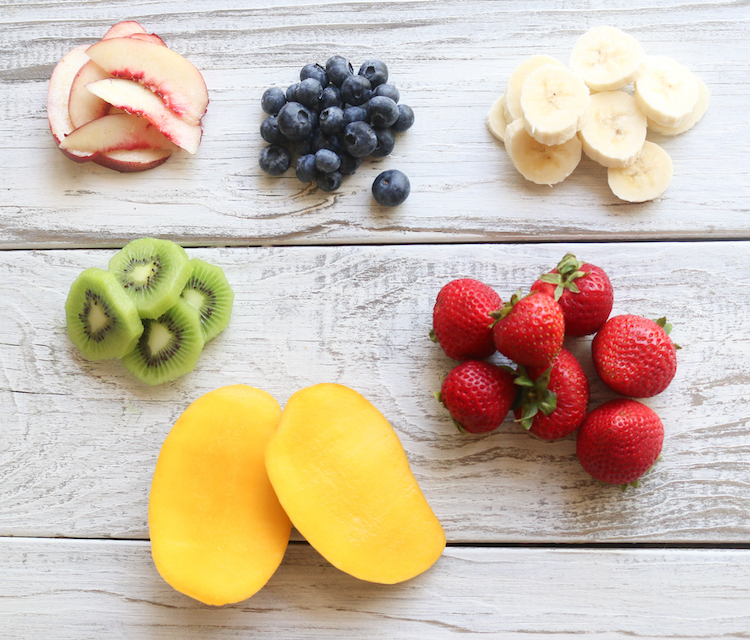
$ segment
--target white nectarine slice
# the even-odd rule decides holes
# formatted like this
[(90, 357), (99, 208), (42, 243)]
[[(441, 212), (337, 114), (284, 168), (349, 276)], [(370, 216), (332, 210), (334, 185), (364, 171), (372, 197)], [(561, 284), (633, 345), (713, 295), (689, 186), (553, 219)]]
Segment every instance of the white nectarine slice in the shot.
[(164, 163), (173, 152), (168, 149), (135, 149), (133, 150), (117, 150), (111, 151), (105, 154), (97, 154), (92, 158), (93, 162), (110, 169), (123, 173), (138, 172), (148, 170), (156, 167)]
[(71, 123), (75, 129), (97, 118), (107, 115), (111, 105), (91, 92), (85, 86), (92, 82), (111, 77), (106, 71), (90, 60), (77, 72), (71, 86), (68, 104)]
[(196, 152), (199, 146), (202, 132), (200, 126), (190, 125), (168, 109), (160, 98), (146, 87), (130, 80), (113, 78), (109, 78), (89, 84), (85, 87), (93, 94), (115, 107), (122, 108), (127, 112), (147, 119), (165, 136), (177, 145), (192, 154)]
[(87, 51), (88, 56), (113, 76), (138, 81), (162, 98), (166, 106), (189, 124), (198, 125), (208, 105), (208, 94), (204, 79), (195, 66), (182, 56), (169, 48), (139, 39), (126, 37), (102, 40), (90, 47)]
[(102, 39), (110, 39), (120, 37), (128, 37), (132, 34), (139, 33), (146, 33), (146, 30), (137, 22), (133, 20), (129, 20), (120, 22), (112, 26), (105, 34)]
[(60, 143), (61, 148), (90, 153), (105, 153), (116, 150), (152, 149), (157, 148), (174, 150), (175, 146), (166, 138), (148, 120), (127, 113), (125, 114), (107, 115), (92, 121), (75, 130)]

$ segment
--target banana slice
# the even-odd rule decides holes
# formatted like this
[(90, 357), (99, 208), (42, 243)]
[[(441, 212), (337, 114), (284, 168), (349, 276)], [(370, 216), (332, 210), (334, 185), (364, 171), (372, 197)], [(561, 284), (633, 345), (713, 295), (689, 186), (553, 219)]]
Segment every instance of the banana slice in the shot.
[(505, 108), (506, 94), (502, 94), (492, 105), (486, 117), (486, 124), (491, 134), (500, 141), (504, 141), (505, 131), (508, 123), (505, 114)]
[(579, 133), (584, 153), (593, 160), (606, 167), (623, 168), (634, 162), (640, 151), (646, 138), (647, 126), (646, 117), (638, 107), (634, 98), (623, 91), (606, 91), (592, 95)]
[(570, 57), (570, 68), (581, 76), (592, 91), (608, 91), (618, 89), (635, 80), (638, 71), (646, 56), (641, 44), (633, 37), (617, 28), (609, 26), (599, 26), (590, 30), (578, 38)]
[(670, 127), (680, 127), (688, 121), (698, 102), (699, 92), (698, 78), (684, 66), (668, 56), (653, 56), (647, 58), (641, 73), (635, 82), (635, 97), (639, 106), (648, 118), (663, 126)]
[(521, 95), (523, 84), (528, 76), (542, 66), (548, 64), (563, 66), (563, 64), (554, 58), (546, 55), (534, 55), (519, 65), (512, 73), (508, 81), (506, 91), (505, 114), (506, 119), (509, 123), (523, 116), (523, 112), (521, 106)]
[(664, 149), (654, 143), (646, 141), (643, 146), (641, 152), (632, 164), (624, 168), (609, 168), (607, 172), (609, 185), (612, 191), (618, 198), (630, 202), (643, 202), (657, 198), (667, 189), (671, 181), (673, 170), (671, 158)]
[(710, 93), (704, 82), (696, 76), (698, 82), (699, 92), (698, 100), (687, 121), (683, 124), (677, 127), (669, 127), (659, 124), (652, 120), (648, 119), (647, 125), (648, 129), (662, 135), (671, 136), (677, 135), (691, 129), (703, 116), (708, 108), (710, 100)]
[(562, 144), (576, 135), (589, 102), (589, 90), (581, 77), (565, 67), (549, 64), (545, 64), (531, 73), (523, 83), (521, 95), (521, 106), (527, 131), (539, 142), (549, 146)]
[(526, 131), (525, 124), (522, 119), (517, 119), (508, 126), (505, 133), (505, 148), (516, 169), (528, 180), (537, 184), (552, 185), (561, 182), (572, 173), (579, 163), (581, 158), (581, 141), (575, 136), (560, 145), (549, 146), (541, 144)]

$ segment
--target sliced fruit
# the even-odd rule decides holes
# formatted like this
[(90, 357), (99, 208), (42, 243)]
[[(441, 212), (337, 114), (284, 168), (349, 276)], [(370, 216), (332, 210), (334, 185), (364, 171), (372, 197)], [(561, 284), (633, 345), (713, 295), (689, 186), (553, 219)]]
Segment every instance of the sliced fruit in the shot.
[(523, 112), (521, 106), (521, 95), (523, 84), (530, 74), (543, 65), (550, 64), (560, 66), (564, 66), (561, 62), (547, 55), (534, 55), (516, 67), (510, 75), (506, 89), (505, 114), (506, 121), (509, 123), (523, 116)]
[(145, 118), (155, 126), (162, 134), (178, 146), (193, 154), (197, 151), (201, 137), (201, 130), (200, 126), (189, 125), (167, 108), (162, 100), (150, 90), (139, 83), (129, 80), (114, 78), (107, 78), (86, 85), (86, 89), (94, 95), (114, 106), (134, 115)]
[(559, 183), (569, 176), (578, 165), (581, 158), (581, 141), (575, 136), (562, 144), (550, 146), (541, 144), (527, 132), (523, 120), (519, 119), (507, 126), (505, 137), (505, 148), (516, 169), (527, 179), (537, 184), (551, 185)]
[(635, 161), (626, 168), (609, 168), (607, 172), (609, 185), (612, 191), (618, 198), (630, 202), (643, 202), (657, 198), (669, 187), (673, 172), (673, 165), (670, 157), (664, 149), (654, 143), (646, 141)]
[(592, 91), (609, 91), (618, 89), (634, 81), (646, 56), (642, 46), (635, 38), (619, 29), (609, 26), (598, 26), (588, 31), (577, 39), (570, 57), (570, 66), (573, 71), (581, 76)]
[(407, 580), (427, 570), (440, 556), (445, 546), (445, 533), (424, 497), (412, 473), (404, 450), (393, 428), (379, 411), (356, 391), (337, 384), (319, 384), (296, 392), (287, 403), (276, 431), (266, 450), (266, 465), (271, 482), (282, 505), (294, 525), (313, 547), (336, 567), (362, 580), (390, 584)]
[(491, 134), (500, 141), (504, 141), (505, 131), (508, 124), (505, 115), (505, 106), (506, 94), (502, 94), (492, 105), (486, 117), (486, 124)]
[(172, 151), (168, 149), (135, 149), (133, 150), (117, 150), (111, 151), (105, 154), (95, 154), (91, 161), (104, 167), (124, 173), (136, 172), (148, 170), (156, 167), (164, 163), (171, 156)]
[(146, 34), (146, 30), (136, 21), (132, 20), (122, 21), (112, 26), (105, 34), (102, 39), (109, 39), (121, 37), (127, 37), (133, 34), (138, 33)]
[(156, 34), (140, 33), (135, 33), (128, 36), (129, 37), (142, 40), (156, 44), (162, 46), (167, 46), (165, 42)]
[(117, 150), (151, 149), (155, 148), (173, 150), (177, 147), (171, 142), (154, 126), (148, 120), (129, 114), (115, 114), (101, 117), (86, 124), (76, 129), (60, 143), (60, 147), (65, 150), (73, 150), (92, 154), (98, 152), (104, 153)]
[(139, 379), (149, 385), (157, 385), (174, 380), (193, 370), (196, 365), (204, 345), (203, 334), (200, 319), (191, 306), (183, 300), (179, 301), (157, 319), (143, 319), (144, 330), (135, 348), (123, 357), (123, 365)]
[(166, 106), (191, 125), (199, 125), (208, 104), (208, 95), (204, 79), (195, 66), (182, 56), (167, 47), (142, 40), (127, 37), (103, 40), (91, 46), (86, 52), (90, 58), (115, 77), (138, 81), (162, 98)]
[(708, 108), (710, 100), (710, 94), (708, 89), (704, 82), (696, 76), (698, 82), (699, 92), (698, 100), (690, 116), (682, 125), (675, 127), (670, 127), (662, 125), (652, 120), (648, 119), (647, 123), (648, 129), (662, 135), (672, 136), (680, 134), (692, 128), (703, 116)]
[(560, 145), (574, 137), (581, 123), (589, 101), (589, 91), (580, 76), (565, 68), (557, 65), (547, 64), (540, 67), (531, 73), (523, 83), (521, 98), (521, 107), (526, 128), (529, 134), (542, 144), (549, 145)]
[(650, 120), (667, 127), (679, 127), (688, 121), (697, 104), (699, 95), (699, 86), (697, 77), (687, 68), (668, 56), (651, 56), (646, 59), (641, 72), (635, 83), (635, 98), (640, 108)]
[(102, 269), (90, 268), (82, 272), (72, 285), (65, 305), (68, 334), (73, 342), (88, 360), (96, 360), (122, 357), (134, 348), (143, 331), (143, 327), (134, 303), (124, 291), (113, 274)]
[(639, 154), (646, 137), (646, 117), (637, 105), (635, 99), (629, 94), (622, 91), (605, 91), (592, 95), (579, 133), (584, 153), (593, 160), (606, 167), (625, 167), (631, 164)]
[(71, 86), (68, 102), (68, 108), (71, 122), (74, 128), (78, 128), (87, 123), (104, 116), (109, 112), (111, 105), (89, 91), (86, 87), (89, 83), (111, 77), (106, 71), (90, 60), (83, 65), (76, 75)]
[(264, 391), (243, 385), (233, 385), (207, 393), (192, 403), (178, 419), (163, 444), (154, 472), (149, 501), (149, 527), (152, 557), (159, 573), (173, 588), (206, 604), (222, 605), (247, 599), (262, 588), (280, 564), (288, 544), (292, 524), (280, 505), (268, 478), (264, 462), (265, 450), (281, 415), (279, 404)]
[(174, 242), (153, 238), (141, 238), (130, 242), (111, 258), (108, 269), (117, 276), (118, 281), (134, 301), (141, 317), (153, 319), (159, 317), (176, 304), (192, 272), (192, 266), (184, 249)]
[(225, 329), (229, 322), (234, 300), (234, 293), (229, 284), (222, 268), (208, 263), (194, 257), (190, 262), (193, 271), (180, 296), (196, 309), (200, 316), (205, 342), (209, 341)]

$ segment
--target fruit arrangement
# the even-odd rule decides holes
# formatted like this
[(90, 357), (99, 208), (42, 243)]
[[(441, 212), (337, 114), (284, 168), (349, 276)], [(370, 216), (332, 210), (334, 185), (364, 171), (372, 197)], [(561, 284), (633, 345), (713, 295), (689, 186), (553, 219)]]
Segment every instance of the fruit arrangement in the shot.
[[(275, 176), (283, 174), (292, 166), (293, 154), (297, 155), (294, 165), (296, 176), (302, 182), (314, 182), (323, 191), (335, 191), (341, 186), (344, 176), (354, 174), (366, 157), (380, 158), (389, 155), (395, 146), (396, 135), (410, 128), (414, 122), (414, 111), (407, 105), (401, 103), (399, 90), (390, 82), (387, 65), (379, 59), (369, 59), (362, 64), (357, 75), (347, 58), (336, 55), (328, 59), (324, 67), (316, 63), (307, 64), (300, 71), (300, 81), (289, 86), (285, 91), (278, 87), (270, 87), (262, 94), (261, 107), (268, 116), (262, 123), (260, 129), (261, 137), (269, 144), (262, 149), (259, 161), (261, 169), (268, 174)], [(411, 191), (408, 176), (397, 170), (380, 173), (373, 183), (372, 192), (377, 202), (385, 206), (396, 206), (405, 201)]]
[[(571, 54), (568, 68), (552, 57), (537, 54), (522, 63), (510, 74), (506, 90), (491, 106), (486, 119), (490, 132), (502, 142), (515, 168), (527, 179), (537, 184), (555, 185), (568, 177), (579, 164), (582, 153), (607, 168), (608, 184), (616, 197), (629, 202), (643, 202), (657, 198), (668, 188), (673, 172), (672, 161), (666, 151), (646, 138), (648, 129), (669, 137), (688, 131), (700, 120), (708, 108), (710, 96), (706, 85), (693, 73), (673, 59), (664, 55), (647, 56), (639, 42), (630, 35), (614, 27), (601, 26), (589, 30), (578, 39)], [(632, 82), (633, 93), (624, 89)]]
[(196, 258), (190, 259), (184, 249), (171, 241), (152, 238), (142, 238), (129, 243), (111, 258), (107, 270), (92, 267), (83, 271), (73, 283), (65, 304), (68, 335), (88, 360), (121, 358), (125, 367), (139, 379), (151, 386), (171, 381), (193, 370), (206, 342), (218, 335), (229, 324), (234, 298), (234, 294), (222, 269)]
[(50, 78), (47, 102), (47, 113), (52, 136), (65, 155), (77, 162), (91, 161), (119, 172), (133, 172), (151, 169), (163, 163), (180, 147), (192, 155), (197, 151), (202, 135), (201, 121), (208, 104), (207, 88), (201, 73), (184, 57), (167, 47), (163, 40), (155, 34), (150, 34), (139, 24), (132, 20), (118, 23), (109, 29), (100, 41), (91, 45), (81, 45), (68, 52), (56, 66)]
[[(542, 440), (559, 440), (578, 430), (577, 454), (584, 469), (596, 479), (612, 484), (633, 485), (655, 463), (663, 444), (663, 427), (656, 413), (633, 398), (649, 398), (666, 390), (676, 373), (676, 346), (669, 337), (671, 327), (664, 317), (656, 321), (630, 314), (610, 317), (614, 298), (612, 284), (604, 270), (568, 254), (550, 271), (541, 275), (532, 285), (529, 294), (515, 293), (505, 305), (491, 286), (470, 278), (455, 279), (442, 287), (434, 304), (431, 337), (450, 359), (462, 361), (445, 376), (437, 397), (462, 432), (485, 433), (496, 429), (512, 410), (516, 422)], [(574, 355), (562, 346), (565, 337), (574, 338), (593, 334), (592, 355), (595, 370), (608, 388), (626, 398), (609, 402), (587, 414), (590, 395), (588, 379)], [(484, 362), (497, 351), (515, 364), (515, 368)]]

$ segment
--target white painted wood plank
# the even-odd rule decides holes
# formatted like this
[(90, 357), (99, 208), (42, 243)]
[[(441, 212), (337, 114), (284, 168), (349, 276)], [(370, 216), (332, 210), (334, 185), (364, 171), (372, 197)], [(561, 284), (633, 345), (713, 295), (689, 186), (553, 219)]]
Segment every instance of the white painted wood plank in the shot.
[(4, 568), (0, 615), (5, 640), (54, 637), (58, 640), (85, 640), (102, 637), (131, 640), (260, 638), (453, 638), (473, 634), (495, 637), (541, 638), (582, 634), (598, 639), (621, 638), (746, 638), (750, 620), (750, 549), (650, 549), (616, 550), (490, 548), (449, 548), (429, 571), (401, 585), (385, 586), (358, 581), (329, 565), (306, 544), (291, 545), (278, 571), (263, 589), (247, 601), (221, 608), (207, 607), (173, 590), (156, 574), (147, 542), (0, 539), (0, 562)]
[[(747, 238), (750, 158), (747, 113), (750, 48), (750, 14), (746, 3), (656, 1), (592, 3), (521, 1), (468, 3), (457, 0), (389, 2), (291, 2), (283, 5), (259, 0), (238, 4), (209, 0), (197, 8), (184, 2), (128, 3), (109, 1), (32, 3), (25, 0), (3, 6), (0, 47), (0, 152), (4, 182), (0, 194), (0, 248), (118, 246), (145, 233), (177, 238), (191, 245), (319, 244), (592, 239)], [(576, 38), (588, 28), (603, 23), (620, 27), (637, 36), (649, 53), (672, 55), (699, 74), (711, 89), (712, 104), (702, 123), (675, 139), (658, 138), (673, 158), (676, 173), (671, 188), (659, 201), (641, 205), (625, 205), (608, 191), (605, 170), (587, 159), (568, 181), (551, 189), (530, 184), (515, 172), (501, 147), (484, 128), (484, 116), (516, 65), (533, 53), (548, 53), (566, 61)], [(53, 66), (71, 47), (98, 39), (113, 21), (136, 18), (203, 70), (211, 94), (203, 144), (195, 157), (177, 156), (158, 169), (139, 175), (119, 175), (95, 165), (75, 165), (55, 150), (44, 113), (47, 82)], [(256, 161), (261, 146), (259, 97), (267, 86), (293, 83), (302, 64), (322, 60), (338, 52), (357, 62), (376, 54), (388, 61), (393, 81), (418, 114), (415, 128), (400, 136), (393, 156), (367, 164), (334, 195), (303, 186), (291, 173), (275, 180), (261, 175)], [(404, 205), (392, 211), (375, 205), (369, 193), (373, 178), (385, 168), (400, 168), (411, 177), (413, 193)]]
[[(149, 388), (132, 378), (118, 362), (86, 363), (66, 336), (63, 307), (70, 282), (87, 266), (106, 266), (113, 250), (13, 251), (0, 253), (0, 416), (0, 535), (147, 538), (147, 492), (160, 446), (179, 413), (197, 396), (225, 384), (246, 383), (265, 389), (283, 404), (295, 390), (322, 381), (343, 383), (363, 393), (385, 414), (399, 434), (421, 485), (452, 542), (750, 542), (750, 317), (747, 292), (750, 261), (747, 242), (669, 243), (514, 245), (193, 249), (189, 253), (223, 266), (236, 292), (236, 308), (229, 328), (206, 348), (195, 372), (162, 387)], [(509, 420), (490, 436), (461, 436), (431, 395), (452, 364), (427, 337), (435, 296), (442, 285), (456, 277), (475, 277), (495, 287), (504, 299), (555, 264), (567, 250), (606, 269), (616, 287), (614, 313), (636, 313), (655, 318), (665, 314), (675, 326), (673, 336), (681, 346), (677, 376), (666, 392), (646, 402), (662, 417), (667, 433), (663, 457), (637, 490), (600, 486), (585, 475), (576, 459), (573, 438), (550, 444), (533, 439)], [(592, 378), (592, 408), (612, 396), (594, 375), (587, 340), (569, 343)]]

